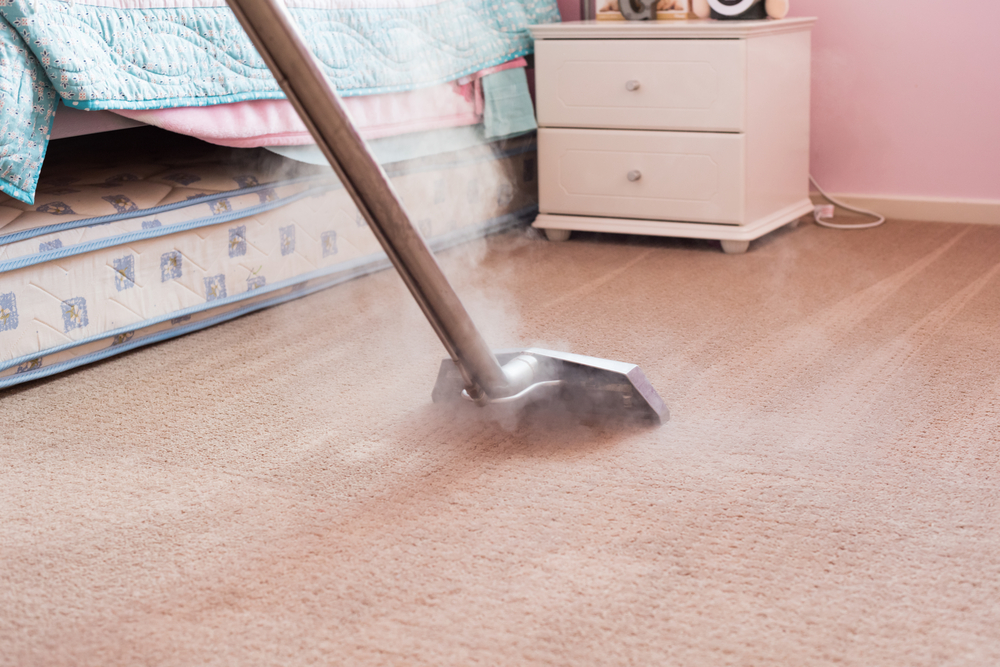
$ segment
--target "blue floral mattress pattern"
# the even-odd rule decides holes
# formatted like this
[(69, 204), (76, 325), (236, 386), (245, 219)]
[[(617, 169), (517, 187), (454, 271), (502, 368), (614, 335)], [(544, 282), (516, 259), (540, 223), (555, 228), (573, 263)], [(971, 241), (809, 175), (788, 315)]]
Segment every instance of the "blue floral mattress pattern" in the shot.
[[(388, 265), (378, 242), (330, 169), (303, 168), (290, 172), (291, 164), (275, 156), (248, 166), (218, 151), (205, 157), (166, 164), (147, 164), (45, 171), (39, 194), (46, 199), (42, 212), (0, 195), (0, 254), (0, 388), (35, 379), (194, 330), (296, 297)], [(394, 185), (431, 247), (442, 247), (530, 219), (537, 211), (532, 135), (500, 147), (488, 145), (435, 158), (386, 165)]]
[[(213, 0), (74, 0), (0, 0), (0, 161), (0, 191), (31, 203), (58, 99), (79, 109), (146, 109), (205, 105), (284, 96), (224, 2)], [(531, 52), (532, 44), (526, 25), (560, 20), (554, 0), (425, 0), (388, 7), (361, 0), (317, 0), (300, 7), (289, 1), (291, 12), (337, 90), (344, 96), (400, 91), (445, 82)]]

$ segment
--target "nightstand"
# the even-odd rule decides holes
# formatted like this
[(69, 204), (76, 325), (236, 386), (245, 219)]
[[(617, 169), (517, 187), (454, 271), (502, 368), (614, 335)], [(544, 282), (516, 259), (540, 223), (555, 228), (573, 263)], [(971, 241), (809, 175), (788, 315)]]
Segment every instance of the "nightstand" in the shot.
[(795, 18), (776, 21), (714, 21), (574, 22), (531, 26), (535, 49), (540, 214), (532, 226), (543, 229), (551, 240), (566, 240), (572, 230), (718, 239), (727, 253), (746, 252), (750, 242), (813, 211), (808, 184), (811, 29), (814, 18)]

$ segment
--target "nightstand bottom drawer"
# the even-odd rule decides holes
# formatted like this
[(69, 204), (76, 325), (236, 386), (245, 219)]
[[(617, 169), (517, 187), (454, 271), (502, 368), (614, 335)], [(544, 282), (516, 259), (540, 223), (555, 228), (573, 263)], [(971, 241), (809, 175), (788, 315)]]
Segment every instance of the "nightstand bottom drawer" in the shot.
[(743, 224), (745, 143), (744, 134), (650, 131), (592, 130), (541, 128), (538, 133), (540, 212), (596, 216)]

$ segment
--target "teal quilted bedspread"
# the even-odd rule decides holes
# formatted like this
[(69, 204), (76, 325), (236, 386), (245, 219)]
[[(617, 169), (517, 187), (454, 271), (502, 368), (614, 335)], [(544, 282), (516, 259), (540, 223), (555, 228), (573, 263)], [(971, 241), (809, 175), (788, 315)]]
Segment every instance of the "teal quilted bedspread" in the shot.
[[(80, 109), (144, 109), (207, 105), (284, 96), (225, 3), (209, 0), (33, 0), (0, 0), (0, 190), (31, 204), (58, 101)], [(338, 93), (345, 96), (400, 91), (442, 83), (531, 52), (532, 44), (526, 25), (559, 21), (555, 0), (420, 0), (398, 2), (320, 0), (287, 4)]]

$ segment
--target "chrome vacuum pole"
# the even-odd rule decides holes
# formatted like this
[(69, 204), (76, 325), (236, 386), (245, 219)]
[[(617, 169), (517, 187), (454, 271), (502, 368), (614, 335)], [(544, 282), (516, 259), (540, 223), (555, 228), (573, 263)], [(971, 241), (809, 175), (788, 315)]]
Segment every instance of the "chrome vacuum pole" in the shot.
[[(384, 171), (368, 150), (314, 56), (305, 45), (288, 10), (276, 0), (226, 0), (345, 187), (445, 347), (452, 361), (443, 365), (434, 394), (435, 400), (458, 398), (463, 395), (482, 404), (518, 398), (575, 385), (592, 393), (619, 396), (628, 408), (636, 391), (657, 419), (667, 413), (664, 404), (635, 365), (532, 349), (503, 354), (504, 366), (487, 345), (418, 230), (413, 225)], [(579, 366), (582, 360), (601, 362), (586, 377), (574, 374), (569, 366)], [(628, 396), (621, 396), (622, 376), (631, 376)], [(610, 373), (604, 382), (599, 373)]]
[(396, 192), (351, 122), (338, 97), (300, 36), (292, 18), (283, 5), (269, 0), (227, 0), (230, 6), (354, 201), (452, 358), (469, 377), (468, 393), (476, 398), (482, 388), (492, 396), (506, 396), (522, 390), (517, 377), (510, 378), (500, 366), (449, 283), (425, 241), (411, 223)]

